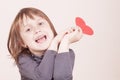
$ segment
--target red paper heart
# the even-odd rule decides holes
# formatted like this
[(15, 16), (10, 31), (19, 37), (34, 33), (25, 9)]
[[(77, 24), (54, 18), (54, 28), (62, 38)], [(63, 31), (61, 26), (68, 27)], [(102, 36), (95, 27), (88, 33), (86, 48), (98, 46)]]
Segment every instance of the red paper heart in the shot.
[(93, 35), (93, 31), (91, 27), (90, 29), (89, 25), (88, 27), (82, 18), (78, 17), (77, 16), (75, 21), (77, 26), (78, 26), (82, 29), (83, 33), (89, 35)]

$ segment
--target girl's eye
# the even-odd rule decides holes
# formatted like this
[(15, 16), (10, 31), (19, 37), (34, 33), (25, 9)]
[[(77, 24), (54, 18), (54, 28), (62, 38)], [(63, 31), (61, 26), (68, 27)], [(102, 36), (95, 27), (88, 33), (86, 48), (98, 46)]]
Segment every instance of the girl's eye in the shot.
[(40, 22), (37, 24), (42, 25), (43, 25), (43, 22)]
[(27, 31), (25, 32), (28, 32), (32, 30), (29, 28), (25, 30)]

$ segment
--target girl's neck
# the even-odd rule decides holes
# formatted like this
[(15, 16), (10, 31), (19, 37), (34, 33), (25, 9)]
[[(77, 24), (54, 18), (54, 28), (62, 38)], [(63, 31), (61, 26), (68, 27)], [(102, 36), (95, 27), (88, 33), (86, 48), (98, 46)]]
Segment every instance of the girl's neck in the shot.
[(41, 51), (35, 52), (34, 53), (31, 51), (32, 54), (36, 56), (40, 57), (44, 55), (45, 50)]

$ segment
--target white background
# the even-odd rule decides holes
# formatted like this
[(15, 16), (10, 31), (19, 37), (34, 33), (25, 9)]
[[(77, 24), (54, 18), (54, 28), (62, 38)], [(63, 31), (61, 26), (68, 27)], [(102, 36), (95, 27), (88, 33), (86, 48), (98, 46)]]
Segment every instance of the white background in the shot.
[(74, 21), (77, 16), (81, 17), (85, 20), (88, 25), (92, 27), (94, 31), (94, 35), (92, 36), (84, 35), (82, 39), (78, 42), (74, 44), (71, 45), (71, 48), (73, 48), (76, 54), (76, 58), (75, 63), (73, 75), (74, 75), (74, 80), (120, 80), (120, 0), (18, 0), (4, 0), (0, 2), (0, 80), (20, 80), (20, 77), (18, 69), (15, 65), (13, 60), (11, 58), (8, 51), (7, 50), (7, 41), (9, 30), (13, 20), (20, 9), (24, 7), (35, 7), (40, 9), (47, 14), (53, 23), (57, 31), (57, 32), (61, 31), (66, 28), (71, 26), (75, 26), (75, 22)]

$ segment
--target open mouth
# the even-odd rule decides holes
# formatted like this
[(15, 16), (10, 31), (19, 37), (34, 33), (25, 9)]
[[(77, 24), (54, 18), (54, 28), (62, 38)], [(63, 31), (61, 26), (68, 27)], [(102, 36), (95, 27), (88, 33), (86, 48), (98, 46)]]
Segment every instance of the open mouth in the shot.
[(36, 43), (41, 43), (45, 41), (46, 41), (47, 37), (46, 35), (40, 35), (42, 36), (38, 36), (35, 40)]

